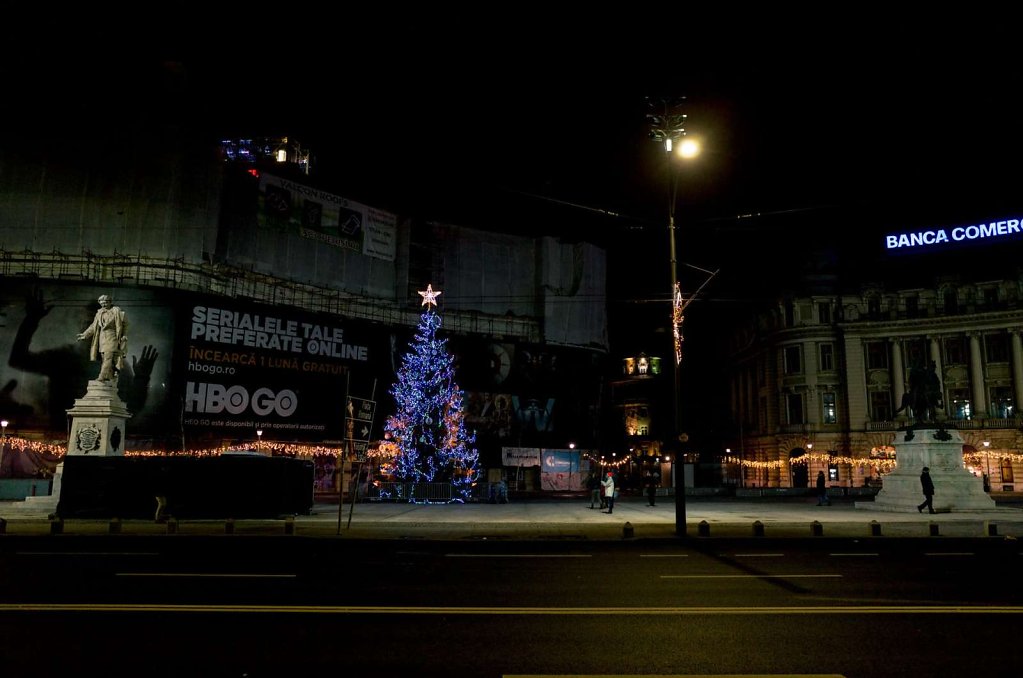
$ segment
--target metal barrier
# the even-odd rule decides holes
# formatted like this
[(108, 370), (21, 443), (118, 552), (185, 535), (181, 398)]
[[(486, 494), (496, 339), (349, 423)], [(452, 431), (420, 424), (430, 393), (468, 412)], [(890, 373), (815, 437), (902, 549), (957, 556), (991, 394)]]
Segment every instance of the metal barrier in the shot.
[(452, 484), (446, 483), (385, 482), (381, 482), (372, 488), (369, 497), (384, 501), (389, 501), (413, 503), (449, 503), (452, 499)]

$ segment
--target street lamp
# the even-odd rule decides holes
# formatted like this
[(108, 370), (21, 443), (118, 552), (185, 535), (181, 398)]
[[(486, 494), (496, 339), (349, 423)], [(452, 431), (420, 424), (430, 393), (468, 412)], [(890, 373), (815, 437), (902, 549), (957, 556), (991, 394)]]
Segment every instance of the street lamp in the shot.
[(257, 447), (261, 447), (261, 437), (263, 433), (262, 429), (257, 429), (256, 433), (257, 435), (258, 442), (257, 443)]
[[(683, 98), (648, 99), (648, 104), (654, 110), (646, 116), (650, 123), (650, 138), (663, 145), (668, 162), (668, 222), (673, 341), (674, 358), (672, 404), (673, 437), (678, 443), (682, 441), (681, 425), (680, 366), (682, 355), (682, 324), (685, 305), (678, 280), (675, 214), (677, 199), (679, 174), (677, 170), (677, 164), (672, 157), (673, 151), (683, 158), (691, 158), (698, 154), (699, 146), (694, 140), (686, 138), (685, 121), (688, 116), (680, 111)], [(686, 536), (684, 464), (679, 466), (675, 481), (676, 519), (676, 535)]]

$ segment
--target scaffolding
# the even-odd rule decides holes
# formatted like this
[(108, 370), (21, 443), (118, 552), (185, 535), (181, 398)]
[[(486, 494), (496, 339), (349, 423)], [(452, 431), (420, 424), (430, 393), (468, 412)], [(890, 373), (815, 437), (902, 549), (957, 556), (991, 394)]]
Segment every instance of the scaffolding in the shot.
[[(29, 278), (43, 280), (71, 280), (103, 284), (133, 285), (183, 290), (295, 308), (392, 325), (416, 327), (421, 317), (418, 308), (403, 308), (392, 300), (356, 296), (341, 290), (303, 284), (221, 263), (193, 263), (180, 258), (173, 259), (121, 254), (99, 255), (88, 252), (69, 254), (57, 251), (46, 253), (31, 250), (13, 251), (0, 249), (0, 277)], [(446, 311), (444, 327), (454, 333), (487, 335), (538, 343), (542, 341), (540, 321), (534, 319), (488, 314), (476, 311)]]

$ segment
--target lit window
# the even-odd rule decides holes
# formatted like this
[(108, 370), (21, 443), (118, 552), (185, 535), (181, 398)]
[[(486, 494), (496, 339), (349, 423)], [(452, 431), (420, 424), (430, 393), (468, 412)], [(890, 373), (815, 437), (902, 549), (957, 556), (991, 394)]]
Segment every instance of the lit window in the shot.
[(837, 417), (836, 394), (832, 392), (827, 392), (822, 395), (823, 413), (823, 423), (828, 424), (832, 424), (837, 423)]

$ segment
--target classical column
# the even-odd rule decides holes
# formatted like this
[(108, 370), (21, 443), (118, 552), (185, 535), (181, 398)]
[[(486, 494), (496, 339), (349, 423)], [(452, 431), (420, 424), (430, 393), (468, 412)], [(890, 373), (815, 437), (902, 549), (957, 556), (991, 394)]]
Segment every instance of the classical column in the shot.
[(892, 340), (891, 347), (892, 378), (894, 402), (896, 408), (900, 407), (905, 393), (905, 372), (902, 357), (902, 339), (898, 338)]
[(980, 333), (972, 332), (968, 334), (969, 340), (970, 378), (973, 402), (971, 412), (973, 418), (985, 418), (987, 414), (987, 407), (985, 393), (985, 383), (981, 350)]
[(1022, 331), (1018, 329), (1014, 329), (1010, 331), (1011, 344), (1013, 384), (1014, 392), (1013, 413), (1018, 417), (1023, 404), (1023, 339), (1021, 336)]
[(942, 368), (943, 366), (940, 337), (930, 336), (930, 354), (931, 360), (935, 361), (939, 375), (943, 375)]

